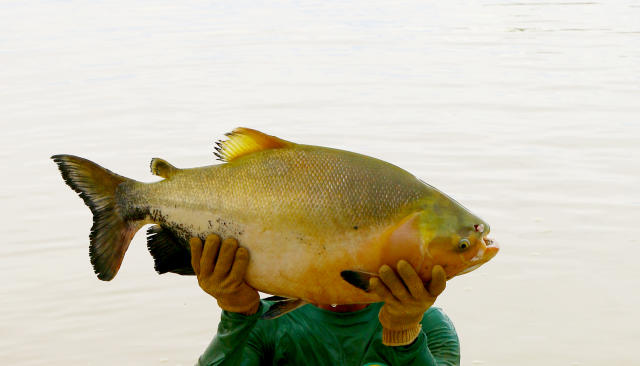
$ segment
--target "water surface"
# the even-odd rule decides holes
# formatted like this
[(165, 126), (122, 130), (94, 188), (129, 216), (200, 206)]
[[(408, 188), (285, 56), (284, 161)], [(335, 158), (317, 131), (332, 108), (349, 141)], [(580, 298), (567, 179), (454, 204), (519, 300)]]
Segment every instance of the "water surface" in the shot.
[(422, 1), (270, 2), (235, 1), (216, 4), (196, 1), (5, 1), (0, 6), (0, 165), (4, 170), (0, 193), (4, 239), (0, 249), (0, 360), (12, 365), (191, 365), (213, 336), (221, 313), (214, 300), (199, 289), (193, 278), (155, 274), (142, 232), (134, 239), (116, 280), (106, 283), (95, 279), (88, 257), (89, 210), (63, 182), (49, 156), (60, 152), (84, 156), (130, 178), (154, 182), (148, 170), (149, 159), (158, 155), (182, 168), (214, 163), (213, 142), (239, 124), (294, 141), (346, 149), (382, 158), (406, 169), (454, 197), (491, 224), (493, 236), (502, 243), (502, 251), (491, 263), (468, 275), (452, 280), (437, 303), (451, 316), (461, 338), (462, 365), (628, 365), (640, 363), (635, 347), (640, 343), (639, 243), (640, 175), (638, 170), (640, 130), (640, 1)]

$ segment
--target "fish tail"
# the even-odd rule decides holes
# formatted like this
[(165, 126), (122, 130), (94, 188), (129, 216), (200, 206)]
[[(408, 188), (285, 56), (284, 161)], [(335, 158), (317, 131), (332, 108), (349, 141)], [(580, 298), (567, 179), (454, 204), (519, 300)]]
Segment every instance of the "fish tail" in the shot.
[(122, 217), (117, 202), (117, 187), (124, 182), (135, 182), (130, 179), (116, 174), (88, 160), (73, 155), (55, 155), (51, 157), (57, 165), (65, 182), (82, 198), (93, 214), (93, 223), (90, 234), (90, 243), (89, 252), (94, 271), (100, 280), (109, 281), (117, 274), (127, 249), (134, 235), (144, 224), (144, 220), (128, 220)]

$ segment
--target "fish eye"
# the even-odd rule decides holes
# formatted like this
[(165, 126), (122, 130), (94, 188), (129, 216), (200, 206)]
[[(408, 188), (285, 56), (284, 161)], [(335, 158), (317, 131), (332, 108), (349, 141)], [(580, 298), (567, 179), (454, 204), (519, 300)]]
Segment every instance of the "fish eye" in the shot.
[(462, 250), (466, 249), (470, 247), (470, 242), (468, 239), (464, 238), (460, 240), (458, 244), (458, 248)]

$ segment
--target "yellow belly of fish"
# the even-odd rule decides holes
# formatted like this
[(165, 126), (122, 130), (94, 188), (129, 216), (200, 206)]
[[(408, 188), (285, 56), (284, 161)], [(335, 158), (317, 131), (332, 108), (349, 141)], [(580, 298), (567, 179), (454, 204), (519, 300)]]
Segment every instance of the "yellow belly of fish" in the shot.
[(416, 269), (421, 267), (423, 258), (417, 227), (412, 219), (418, 216), (412, 215), (402, 221), (381, 226), (327, 237), (306, 235), (273, 225), (258, 224), (259, 220), (253, 220), (247, 223), (240, 219), (217, 215), (210, 212), (198, 211), (176, 208), (165, 208), (165, 214), (169, 221), (189, 223), (192, 234), (204, 237), (212, 232), (225, 237), (236, 237), (240, 245), (246, 247), (250, 254), (250, 262), (245, 279), (247, 283), (259, 291), (274, 295), (303, 299), (308, 302), (318, 304), (347, 304), (376, 302), (381, 300), (374, 294), (366, 293), (343, 280), (339, 273), (345, 270), (359, 270), (369, 272), (376, 272), (382, 264), (395, 265), (399, 259), (405, 259), (412, 263)]

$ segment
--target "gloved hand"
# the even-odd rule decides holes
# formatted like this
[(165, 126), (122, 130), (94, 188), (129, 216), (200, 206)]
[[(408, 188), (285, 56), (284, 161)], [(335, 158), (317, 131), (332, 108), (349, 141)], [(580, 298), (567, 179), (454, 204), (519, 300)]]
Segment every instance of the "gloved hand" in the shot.
[(375, 277), (370, 279), (370, 288), (384, 300), (384, 304), (379, 313), (379, 320), (383, 328), (382, 341), (385, 346), (398, 346), (411, 344), (419, 336), (423, 315), (428, 308), (432, 306), (438, 295), (446, 288), (446, 274), (441, 266), (434, 266), (432, 270), (432, 278), (427, 289), (413, 267), (406, 261), (400, 260), (397, 265), (397, 269), (400, 279), (388, 265), (381, 266), (379, 270), (379, 278)]
[(191, 263), (201, 288), (216, 299), (220, 308), (229, 311), (249, 315), (257, 313), (260, 303), (260, 298), (258, 292), (247, 284), (244, 279), (249, 260), (249, 255), (246, 249), (238, 246), (237, 240), (230, 238), (225, 239), (221, 244), (218, 235), (212, 234), (207, 237), (203, 247), (201, 239), (195, 237), (190, 239), (191, 255)]

